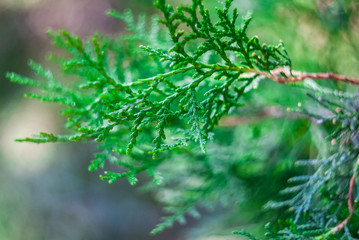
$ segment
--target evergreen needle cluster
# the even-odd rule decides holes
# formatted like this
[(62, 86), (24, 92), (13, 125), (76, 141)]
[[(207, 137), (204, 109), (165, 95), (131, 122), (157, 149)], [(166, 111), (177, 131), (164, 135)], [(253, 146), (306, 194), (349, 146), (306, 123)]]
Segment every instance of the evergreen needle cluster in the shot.
[[(237, 148), (243, 148), (249, 158), (262, 151), (263, 162), (271, 158), (270, 147), (277, 147), (264, 135), (239, 139), (249, 143), (241, 147), (230, 142), (218, 144), (209, 142), (221, 134), (216, 128), (222, 119), (245, 105), (244, 97), (254, 88), (261, 79), (273, 80), (279, 83), (296, 82), (307, 76), (319, 79), (330, 78), (347, 79), (337, 75), (300, 75), (292, 69), (291, 61), (282, 43), (277, 45), (261, 44), (257, 36), (248, 36), (247, 29), (252, 17), (240, 17), (237, 9), (231, 6), (233, 0), (226, 0), (222, 8), (217, 9), (216, 15), (211, 17), (202, 0), (192, 0), (192, 5), (173, 7), (164, 0), (156, 0), (155, 5), (162, 13), (162, 19), (152, 18), (148, 25), (148, 18), (142, 14), (136, 21), (131, 12), (120, 13), (110, 10), (109, 15), (127, 23), (127, 34), (112, 38), (97, 34), (91, 40), (83, 40), (65, 31), (49, 34), (55, 45), (67, 50), (71, 57), (55, 59), (66, 72), (77, 77), (72, 83), (63, 83), (55, 78), (51, 72), (33, 61), (29, 65), (42, 80), (35, 80), (9, 72), (8, 77), (11, 81), (36, 87), (41, 93), (26, 94), (26, 97), (39, 99), (45, 102), (56, 102), (64, 106), (61, 112), (67, 119), (68, 135), (55, 135), (51, 133), (41, 133), (37, 136), (17, 140), (37, 143), (77, 141), (98, 141), (98, 152), (89, 167), (90, 171), (103, 170), (102, 179), (111, 183), (121, 178), (127, 178), (131, 184), (136, 184), (138, 174), (146, 172), (159, 187), (148, 185), (147, 188), (158, 193), (172, 191), (174, 197), (162, 200), (172, 214), (164, 219), (152, 233), (159, 233), (177, 221), (184, 222), (186, 214), (199, 217), (198, 206), (213, 208), (220, 203), (226, 206), (237, 204), (243, 198), (244, 186), (250, 184), (254, 176), (246, 175), (249, 170), (242, 167), (245, 161), (238, 162)], [(296, 164), (309, 170), (303, 175), (290, 177), (289, 186), (281, 191), (289, 198), (283, 201), (269, 201), (265, 206), (279, 208), (288, 207), (292, 212), (273, 227), (267, 225), (266, 239), (343, 239), (351, 240), (359, 238), (359, 222), (355, 199), (357, 195), (355, 184), (358, 168), (357, 158), (359, 149), (358, 116), (359, 106), (357, 97), (321, 87), (313, 82), (295, 83), (296, 91), (306, 91), (309, 99), (318, 104), (316, 110), (300, 108), (294, 110), (318, 121), (332, 124), (332, 149), (328, 156), (318, 155), (316, 159), (300, 160)], [(253, 240), (258, 239), (246, 231), (236, 231), (234, 235), (241, 235)], [(272, 134), (273, 126), (266, 133)], [(107, 164), (116, 164), (116, 168)]]

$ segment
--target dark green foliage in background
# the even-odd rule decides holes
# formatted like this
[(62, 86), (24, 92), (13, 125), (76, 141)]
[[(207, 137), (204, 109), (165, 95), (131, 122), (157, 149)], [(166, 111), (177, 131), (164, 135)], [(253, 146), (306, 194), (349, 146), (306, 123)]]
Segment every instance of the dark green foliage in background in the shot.
[[(154, 180), (143, 188), (152, 192), (167, 208), (171, 215), (164, 218), (152, 233), (158, 233), (177, 222), (185, 222), (186, 213), (198, 218), (201, 208), (214, 209), (220, 204), (231, 208), (224, 221), (230, 224), (218, 227), (218, 231), (250, 222), (274, 221), (273, 227), (267, 226), (266, 239), (358, 239), (357, 211), (344, 229), (333, 234), (326, 234), (347, 217), (347, 195), (350, 177), (357, 171), (356, 162), (358, 151), (358, 97), (350, 91), (342, 92), (332, 90), (332, 86), (322, 86), (310, 80), (290, 86), (281, 86), (264, 77), (272, 70), (285, 67), (291, 70), (292, 62), (282, 43), (272, 45), (260, 43), (258, 36), (247, 34), (251, 16), (240, 17), (237, 9), (232, 7), (232, 0), (226, 0), (223, 7), (218, 9), (213, 16), (201, 0), (193, 0), (191, 5), (174, 8), (163, 0), (157, 0), (154, 5), (163, 13), (160, 20), (140, 15), (136, 20), (130, 11), (122, 13), (110, 10), (109, 15), (125, 22), (127, 26), (127, 34), (112, 38), (97, 34), (89, 40), (83, 40), (65, 31), (49, 34), (55, 45), (68, 51), (69, 58), (53, 57), (66, 73), (76, 76), (76, 80), (70, 83), (58, 81), (51, 72), (33, 61), (29, 65), (43, 81), (23, 77), (13, 73), (7, 74), (11, 81), (36, 87), (42, 91), (25, 96), (48, 102), (57, 102), (64, 106), (62, 113), (67, 119), (68, 135), (57, 135), (50, 133), (41, 133), (37, 136), (18, 140), (39, 143), (69, 141), (97, 141), (99, 151), (89, 167), (90, 171), (105, 169), (101, 178), (111, 183), (121, 178), (127, 178), (131, 184), (136, 184), (139, 173), (145, 172)], [(328, 11), (319, 15), (322, 24), (328, 24), (329, 38), (335, 38), (332, 33), (343, 27), (348, 35), (353, 37), (347, 24), (328, 21)], [(251, 215), (246, 219), (237, 217), (246, 210), (238, 206), (244, 206)], [(233, 234), (258, 239), (245, 230)], [(310, 6), (295, 1), (287, 4), (299, 4), (299, 10)], [(269, 208), (281, 208), (263, 211), (257, 209), (264, 205)], [(300, 98), (305, 101), (294, 108)], [(292, 112), (286, 113), (285, 107), (291, 107)], [(276, 195), (281, 189), (285, 197)], [(298, 168), (293, 168), (293, 161), (297, 161)], [(345, 90), (345, 85), (333, 86)], [(283, 212), (284, 207), (288, 207), (291, 211)]]

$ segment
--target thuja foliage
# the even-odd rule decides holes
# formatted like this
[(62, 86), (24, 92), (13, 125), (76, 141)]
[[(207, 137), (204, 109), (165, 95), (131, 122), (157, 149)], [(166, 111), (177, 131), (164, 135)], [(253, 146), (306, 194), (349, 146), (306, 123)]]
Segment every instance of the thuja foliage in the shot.
[[(144, 187), (157, 194), (170, 213), (151, 233), (158, 233), (177, 222), (185, 222), (186, 213), (197, 218), (200, 214), (198, 208), (214, 209), (218, 204), (229, 207), (255, 200), (269, 208), (288, 208), (289, 210), (271, 225), (267, 225), (265, 239), (359, 239), (359, 217), (356, 209), (359, 142), (358, 121), (359, 101), (358, 96), (322, 87), (311, 80), (302, 81), (307, 78), (332, 80), (358, 84), (359, 80), (330, 73), (301, 73), (293, 70), (290, 58), (282, 43), (275, 45), (261, 43), (257, 36), (248, 36), (247, 29), (252, 19), (250, 15), (242, 18), (229, 0), (212, 16), (201, 0), (192, 0), (192, 5), (173, 7), (164, 0), (156, 0), (155, 5), (162, 13), (162, 17), (149, 18), (141, 14), (136, 21), (130, 10), (124, 13), (110, 11), (109, 15), (127, 23), (127, 33), (114, 38), (96, 34), (89, 40), (83, 40), (63, 30), (58, 33), (48, 33), (55, 45), (68, 51), (68, 57), (53, 57), (65, 72), (76, 76), (72, 82), (58, 81), (51, 71), (32, 61), (29, 65), (41, 79), (37, 80), (12, 73), (7, 74), (11, 81), (36, 87), (40, 92), (25, 95), (46, 102), (56, 102), (64, 106), (61, 114), (67, 117), (68, 135), (58, 135), (46, 133), (18, 140), (38, 143), (80, 141), (98, 141), (98, 152), (89, 167), (89, 171), (103, 171), (101, 178), (111, 183), (126, 177), (131, 184), (136, 184), (139, 173), (147, 173), (155, 184)], [(329, 151), (318, 151), (317, 158), (297, 161), (298, 168), (294, 169), (272, 164), (278, 160), (284, 163), (293, 157), (291, 151), (304, 149), (299, 140), (288, 148), (288, 143), (280, 133), (283, 123), (264, 122), (256, 125), (253, 131), (242, 126), (238, 135), (233, 134), (233, 129), (217, 128), (221, 121), (233, 113), (237, 115), (246, 104), (245, 100), (262, 79), (276, 83), (289, 83), (299, 92), (305, 92), (308, 99), (317, 104), (315, 108), (307, 108), (301, 105), (289, 111), (296, 119), (287, 127), (296, 128), (298, 121), (314, 121), (323, 125), (331, 132), (330, 137), (320, 139)], [(280, 192), (286, 197), (274, 197), (263, 192), (274, 194), (279, 191), (280, 179), (289, 177), (289, 185)], [(232, 233), (252, 239), (259, 239), (243, 229)], [(255, 184), (261, 182), (272, 182), (271, 190), (264, 184)], [(267, 171), (260, 179), (255, 173)], [(282, 137), (282, 142), (272, 141)], [(297, 138), (308, 138), (303, 134)], [(281, 152), (274, 156), (272, 152)]]

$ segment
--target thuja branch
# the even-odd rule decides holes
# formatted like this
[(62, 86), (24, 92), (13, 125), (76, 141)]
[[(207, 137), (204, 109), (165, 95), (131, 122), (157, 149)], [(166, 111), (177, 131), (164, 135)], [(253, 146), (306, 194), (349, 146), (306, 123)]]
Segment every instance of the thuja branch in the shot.
[[(70, 136), (57, 136), (45, 133), (22, 140), (40, 143), (62, 141), (85, 141), (92, 140), (100, 143), (99, 148), (101, 152), (95, 155), (96, 159), (90, 165), (90, 170), (105, 169), (107, 161), (117, 164), (120, 168), (119, 172), (105, 171), (102, 179), (112, 182), (126, 176), (132, 184), (136, 183), (136, 175), (144, 171), (158, 181), (157, 168), (165, 162), (172, 162), (172, 153), (188, 153), (198, 144), (204, 153), (207, 141), (211, 139), (215, 128), (223, 118), (236, 108), (243, 106), (242, 97), (253, 88), (258, 78), (266, 78), (282, 84), (299, 82), (307, 78), (338, 81), (359, 85), (359, 80), (332, 73), (307, 73), (292, 70), (292, 64), (282, 42), (277, 45), (261, 44), (257, 36), (248, 37), (247, 29), (252, 17), (243, 17), (238, 25), (239, 15), (237, 9), (231, 9), (232, 0), (226, 0), (223, 8), (217, 10), (217, 22), (213, 22), (208, 11), (201, 0), (193, 0), (191, 6), (180, 6), (176, 9), (166, 4), (166, 0), (157, 0), (155, 4), (164, 15), (161, 20), (168, 32), (171, 39), (166, 40), (158, 32), (156, 39), (161, 39), (161, 44), (153, 44), (153, 39), (149, 40), (143, 28), (135, 27), (135, 33), (128, 35), (136, 42), (130, 42), (124, 38), (117, 41), (103, 37), (86, 42), (64, 31), (54, 37), (55, 43), (69, 51), (72, 59), (63, 59), (63, 69), (80, 77), (78, 85), (70, 91), (57, 82), (49, 71), (34, 64), (33, 69), (46, 81), (42, 82), (12, 74), (8, 77), (13, 81), (37, 87), (43, 90), (41, 94), (29, 96), (45, 101), (63, 103), (67, 108), (61, 113), (68, 117), (67, 127), (73, 132)], [(301, 184), (302, 188), (289, 188), (288, 192), (300, 190), (301, 196), (290, 202), (290, 205), (295, 206), (298, 219), (302, 211), (309, 211), (311, 199), (329, 179), (330, 175), (321, 176), (327, 166), (332, 162), (331, 171), (336, 170), (345, 159), (344, 154), (338, 154), (331, 159), (320, 162), (320, 168), (308, 184)], [(353, 189), (358, 170), (358, 165), (350, 182), (348, 198), (349, 217), (328, 233), (330, 235), (343, 229), (352, 217), (354, 212), (353, 201)], [(198, 192), (198, 197), (189, 203), (193, 206), (202, 199), (203, 187), (190, 192)], [(165, 222), (164, 226), (169, 226), (184, 214), (174, 214), (174, 218)], [(140, 47), (149, 54), (138, 51), (138, 45), (150, 45), (165, 48), (157, 49), (150, 46)], [(221, 190), (216, 186), (222, 186), (216, 181), (207, 189)], [(214, 179), (212, 172), (204, 183), (210, 183)], [(353, 119), (349, 121), (354, 130), (358, 129)], [(307, 180), (309, 176), (300, 176), (295, 181)], [(209, 173), (207, 164), (201, 175)], [(231, 164), (230, 173), (234, 171), (236, 164)], [(218, 179), (228, 181), (220, 173)], [(189, 155), (188, 159), (197, 159), (196, 156)], [(197, 163), (203, 163), (203, 158), (199, 157)], [(216, 193), (213, 201), (219, 200)], [(145, 76), (150, 78), (139, 79)]]
[[(334, 74), (321, 74), (301, 73), (291, 70), (291, 61), (282, 42), (277, 45), (260, 44), (257, 36), (248, 37), (246, 31), (252, 17), (243, 17), (241, 24), (237, 24), (239, 17), (237, 10), (229, 11), (232, 0), (226, 0), (224, 8), (217, 11), (218, 22), (213, 23), (202, 1), (194, 0), (191, 7), (179, 7), (175, 10), (172, 6), (166, 4), (166, 0), (157, 0), (156, 5), (163, 13), (164, 18), (160, 22), (164, 24), (169, 32), (172, 40), (167, 49), (154, 49), (149, 46), (142, 47), (150, 56), (143, 54), (142, 59), (147, 68), (142, 68), (131, 56), (121, 55), (122, 51), (114, 51), (113, 45), (116, 45), (115, 50), (128, 48), (126, 41), (113, 43), (108, 39), (102, 42), (101, 38), (85, 42), (63, 30), (59, 35), (53, 34), (55, 44), (68, 50), (74, 59), (64, 61), (64, 69), (83, 77), (81, 84), (75, 92), (70, 94), (66, 90), (58, 91), (62, 86), (58, 85), (55, 99), (53, 88), (40, 85), (34, 80), (25, 79), (14, 75), (8, 76), (14, 81), (40, 87), (45, 94), (37, 97), (45, 101), (68, 103), (69, 107), (64, 113), (69, 119), (67, 126), (74, 131), (73, 135), (60, 138), (49, 134), (23, 139), (27, 141), (46, 142), (63, 140), (75, 141), (92, 139), (98, 142), (103, 142), (108, 151), (132, 156), (134, 150), (147, 154), (152, 154), (154, 158), (161, 152), (186, 146), (191, 142), (198, 142), (203, 150), (214, 129), (222, 118), (235, 108), (244, 105), (240, 101), (242, 96), (251, 89), (252, 82), (259, 77), (265, 77), (282, 84), (299, 81), (309, 77), (316, 79), (331, 78), (355, 83), (359, 81)], [(140, 80), (127, 79), (118, 73), (131, 72), (144, 72), (152, 77)], [(149, 44), (148, 39), (141, 39), (134, 46), (137, 51), (138, 45)], [(44, 69), (36, 70), (47, 80), (48, 75)], [(132, 63), (129, 70), (125, 69), (124, 62)], [(56, 81), (51, 77), (48, 84), (52, 87)], [(180, 123), (180, 128), (174, 128), (172, 122)], [(179, 27), (184, 25), (188, 25), (187, 32)], [(174, 135), (174, 140), (166, 138)], [(117, 138), (121, 134), (121, 141)]]
[(323, 73), (313, 73), (303, 72), (287, 69), (289, 68), (279, 68), (266, 72), (246, 67), (234, 66), (236, 65), (229, 66), (225, 66), (218, 64), (207, 64), (197, 63), (192, 66), (169, 72), (164, 74), (160, 74), (154, 77), (149, 78), (136, 81), (125, 86), (135, 86), (147, 83), (153, 82), (153, 81), (183, 73), (193, 70), (206, 69), (210, 69), (216, 71), (231, 71), (240, 73), (242, 77), (251, 78), (257, 76), (268, 78), (278, 83), (282, 84), (286, 84), (300, 82), (306, 79), (321, 80), (329, 80), (348, 83), (355, 85), (359, 85), (359, 78), (353, 78), (342, 75), (331, 73), (333, 72)]

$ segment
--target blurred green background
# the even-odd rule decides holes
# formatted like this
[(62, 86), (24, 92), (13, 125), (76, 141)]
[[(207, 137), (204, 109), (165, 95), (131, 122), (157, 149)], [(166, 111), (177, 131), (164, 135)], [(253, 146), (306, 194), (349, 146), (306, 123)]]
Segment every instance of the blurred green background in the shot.
[[(111, 35), (123, 31), (124, 25), (106, 16), (105, 12), (111, 8), (121, 11), (130, 8), (137, 14), (142, 13), (153, 14), (157, 12), (152, 6), (152, 0), (0, 0), (0, 240), (101, 239), (172, 239), (232, 239), (229, 237), (211, 236), (195, 229), (199, 226), (211, 226), (211, 219), (226, 210), (218, 210), (213, 213), (204, 213), (204, 217), (200, 220), (189, 219), (189, 223), (185, 226), (178, 225), (157, 236), (149, 236), (149, 232), (164, 213), (151, 195), (139, 193), (125, 181), (110, 185), (100, 180), (97, 174), (88, 172), (87, 167), (96, 148), (94, 144), (53, 144), (39, 145), (24, 143), (14, 143), (14, 139), (37, 133), (41, 131), (60, 133), (64, 119), (58, 115), (59, 106), (23, 99), (23, 93), (29, 90), (24, 87), (10, 83), (5, 77), (6, 72), (14, 72), (31, 76), (27, 63), (30, 58), (47, 65), (46, 58), (48, 52), (58, 50), (53, 48), (45, 33), (49, 29), (57, 30), (62, 28), (86, 38), (97, 31)], [(359, 78), (359, 1), (353, 0), (235, 0), (234, 4), (244, 15), (251, 11), (254, 19), (249, 29), (249, 35), (258, 35), (261, 42), (275, 43), (282, 39), (292, 59), (294, 69), (304, 71), (330, 71)], [(293, 160), (316, 153), (307, 147), (318, 144), (312, 139), (323, 139), (318, 136), (318, 127), (312, 127), (308, 121), (299, 120), (294, 123), (288, 120), (283, 123), (276, 119), (282, 108), (295, 106), (303, 96), (295, 91), (266, 81), (258, 90), (247, 97), (249, 109), (261, 109), (275, 119), (262, 126), (261, 134), (268, 137), (273, 131), (280, 129), (280, 134), (275, 134), (272, 139), (274, 143), (281, 142), (304, 136), (298, 149), (298, 138), (295, 143), (297, 150), (290, 151), (291, 145), (281, 148), (282, 154), (263, 156), (263, 161), (269, 158), (286, 159), (284, 168), (292, 167)], [(232, 226), (258, 224), (258, 228), (262, 228), (264, 220), (248, 218), (248, 211), (259, 210), (268, 197), (262, 194), (256, 203), (244, 205), (248, 210), (240, 212), (242, 208), (235, 206), (238, 218), (225, 220)], [(241, 118), (226, 124), (235, 125), (233, 133), (235, 139), (250, 139), (256, 130), (256, 123), (251, 123), (251, 131), (245, 126), (251, 119), (243, 122)], [(203, 0), (214, 14), (216, 8), (222, 1)], [(345, 90), (349, 87), (345, 84), (329, 83), (330, 86)], [(242, 146), (237, 149), (238, 154), (246, 155), (246, 146)], [(229, 135), (219, 133), (217, 137), (226, 139)], [(191, 2), (187, 1), (168, 1), (175, 4)], [(254, 168), (256, 172), (264, 170), (260, 167)], [(254, 191), (248, 194), (259, 194)]]

